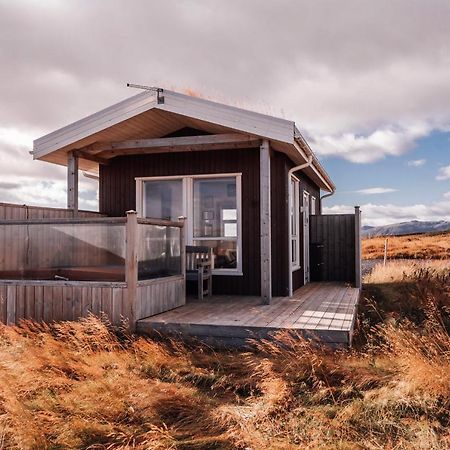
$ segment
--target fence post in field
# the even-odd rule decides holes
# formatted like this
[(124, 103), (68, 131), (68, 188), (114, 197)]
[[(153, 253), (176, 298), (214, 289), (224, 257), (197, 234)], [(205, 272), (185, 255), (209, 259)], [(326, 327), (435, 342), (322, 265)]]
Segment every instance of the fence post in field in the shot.
[(361, 215), (360, 206), (355, 206), (355, 287), (360, 288), (362, 284), (361, 277)]
[(384, 249), (384, 254), (383, 265), (386, 266), (387, 259), (388, 245), (388, 238), (385, 238)]
[(125, 279), (127, 287), (127, 299), (124, 305), (124, 310), (123, 312), (124, 318), (128, 320), (130, 330), (135, 331), (136, 321), (137, 287), (138, 277), (138, 232), (137, 211), (127, 211), (126, 234), (126, 242), (125, 275)]

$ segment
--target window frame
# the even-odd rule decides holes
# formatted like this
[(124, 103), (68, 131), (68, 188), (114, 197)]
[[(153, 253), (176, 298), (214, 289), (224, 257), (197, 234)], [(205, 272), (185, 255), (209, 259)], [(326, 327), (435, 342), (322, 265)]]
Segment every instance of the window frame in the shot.
[[(300, 180), (292, 174), (289, 183), (291, 205), (289, 205), (289, 218), (291, 225), (290, 243), (291, 249), (291, 266), (292, 272), (301, 269), (300, 256), (300, 186)], [(296, 257), (294, 260), (294, 252)]]
[(316, 215), (316, 197), (312, 195), (310, 197), (310, 215)]
[[(212, 174), (163, 176), (141, 177), (136, 177), (136, 202), (137, 212), (139, 217), (145, 217), (145, 194), (144, 185), (145, 181), (182, 180), (183, 198), (183, 214), (187, 219), (185, 225), (185, 240), (187, 245), (194, 245), (194, 241), (236, 241), (237, 265), (236, 269), (219, 269), (213, 268), (212, 273), (215, 275), (226, 275), (243, 276), (242, 263), (242, 173), (210, 173)], [(194, 237), (194, 213), (194, 179), (218, 179), (220, 178), (235, 178), (236, 182), (236, 195), (237, 237)]]

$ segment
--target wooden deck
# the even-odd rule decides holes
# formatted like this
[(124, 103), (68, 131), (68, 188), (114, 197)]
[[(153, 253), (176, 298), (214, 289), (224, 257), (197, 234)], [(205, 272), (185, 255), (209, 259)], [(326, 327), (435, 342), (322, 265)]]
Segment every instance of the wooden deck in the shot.
[(142, 333), (181, 334), (212, 342), (223, 342), (231, 345), (244, 343), (248, 338), (266, 338), (275, 332), (285, 329), (295, 331), (307, 337), (319, 339), (330, 344), (342, 346), (351, 345), (353, 330), (360, 290), (345, 283), (327, 282), (309, 283), (295, 292), (293, 298), (283, 297), (274, 298), (270, 305), (262, 305), (260, 297), (217, 296), (207, 297), (202, 301), (191, 299), (184, 306), (150, 317), (138, 321), (137, 330)]

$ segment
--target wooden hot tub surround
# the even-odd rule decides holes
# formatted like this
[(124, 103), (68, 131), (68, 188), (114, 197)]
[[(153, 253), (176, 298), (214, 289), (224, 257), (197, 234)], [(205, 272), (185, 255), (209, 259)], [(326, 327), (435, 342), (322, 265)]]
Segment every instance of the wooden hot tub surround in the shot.
[[(105, 314), (113, 324), (119, 325), (124, 319), (134, 331), (136, 321), (147, 316), (160, 313), (185, 304), (185, 263), (183, 229), (185, 223), (155, 219), (139, 219), (135, 211), (129, 211), (126, 217), (97, 217), (79, 218), (0, 220), (0, 322), (7, 324), (17, 324), (23, 319), (42, 321), (76, 320), (89, 314)], [(164, 237), (172, 232), (172, 246), (178, 253), (173, 256), (168, 253)], [(151, 229), (157, 235), (148, 237), (148, 252), (141, 238)], [(156, 249), (157, 257), (150, 253)], [(97, 228), (102, 231), (96, 235)]]

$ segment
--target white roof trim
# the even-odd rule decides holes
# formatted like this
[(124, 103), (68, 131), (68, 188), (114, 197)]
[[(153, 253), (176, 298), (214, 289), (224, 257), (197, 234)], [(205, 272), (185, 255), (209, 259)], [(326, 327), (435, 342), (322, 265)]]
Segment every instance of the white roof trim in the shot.
[(155, 94), (151, 92), (145, 91), (125, 100), (84, 118), (71, 124), (35, 140), (33, 144), (33, 151), (34, 159), (37, 159), (61, 148), (76, 142), (95, 133), (103, 130), (153, 108), (157, 103)]
[[(228, 129), (257, 136), (293, 146), (298, 151), (298, 145), (309, 153), (314, 154), (302, 137), (294, 122), (255, 112), (167, 90), (163, 90), (160, 95), (164, 97), (164, 103), (158, 103), (156, 93), (151, 91), (145, 91), (102, 110), (35, 140), (33, 144), (33, 159), (41, 159), (50, 154), (65, 147), (75, 146), (77, 142), (147, 111), (157, 109), (221, 126)], [(330, 190), (334, 188), (333, 184), (315, 156), (312, 169)], [(304, 152), (299, 152), (304, 159)]]
[(252, 134), (292, 144), (294, 135), (294, 122), (206, 100), (170, 91), (164, 90), (162, 94), (164, 98), (164, 103), (158, 104), (154, 92), (145, 91), (103, 110), (91, 115), (53, 132), (34, 141), (33, 151), (35, 160), (56, 150), (74, 143), (89, 136), (151, 109), (158, 109), (220, 125), (238, 131)]
[(189, 96), (171, 91), (164, 90), (164, 103), (158, 105), (155, 107), (161, 110), (175, 113), (207, 122), (216, 124), (242, 132), (251, 134), (291, 144), (293, 142), (295, 122), (231, 106), (222, 104), (199, 98)]

